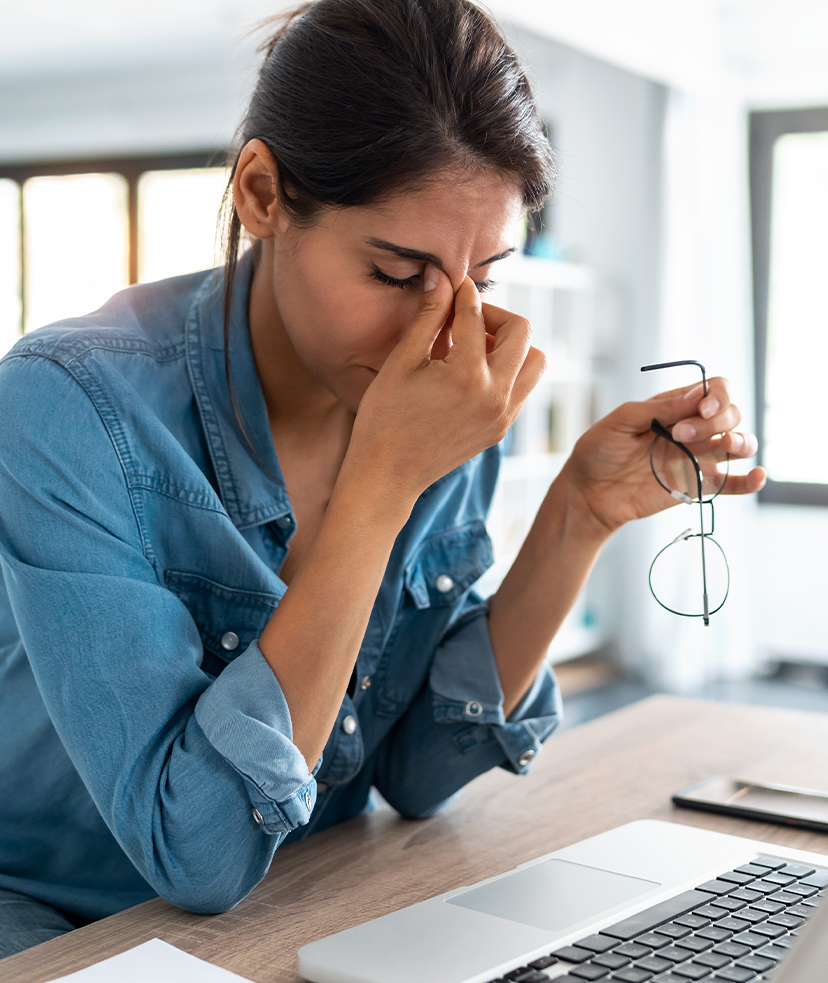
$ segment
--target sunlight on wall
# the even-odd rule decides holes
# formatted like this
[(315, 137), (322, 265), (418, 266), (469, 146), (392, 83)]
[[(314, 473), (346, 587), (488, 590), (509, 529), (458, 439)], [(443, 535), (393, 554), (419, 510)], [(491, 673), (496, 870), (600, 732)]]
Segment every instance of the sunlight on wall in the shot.
[(0, 178), (0, 358), (13, 345), (20, 335), (20, 323), (21, 309), (19, 283), (20, 279), (19, 228), (20, 189), (18, 183)]
[(139, 250), (139, 281), (150, 281), (210, 268), (221, 263), (220, 247), (217, 240), (217, 217), (228, 173), (223, 167), (145, 172), (139, 182), (139, 227), (141, 231)]
[(825, 301), (828, 260), (828, 132), (785, 134), (774, 146), (769, 304), (768, 309), (767, 398), (765, 464), (773, 480), (793, 482), (828, 482), (828, 459), (807, 425), (820, 419), (825, 376), (828, 363), (828, 318)]
[(127, 184), (122, 177), (110, 173), (31, 178), (23, 187), (25, 234), (25, 329), (30, 330), (62, 318), (85, 314), (100, 307), (110, 296), (128, 283)]

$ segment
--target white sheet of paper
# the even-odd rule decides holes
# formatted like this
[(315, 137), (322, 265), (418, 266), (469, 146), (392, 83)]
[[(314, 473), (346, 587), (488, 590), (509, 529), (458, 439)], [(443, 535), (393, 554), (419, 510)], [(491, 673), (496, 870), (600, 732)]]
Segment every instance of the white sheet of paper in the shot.
[(84, 969), (56, 979), (49, 983), (111, 983), (116, 980), (120, 983), (235, 983), (252, 983), (249, 980), (197, 958), (161, 940), (156, 938)]

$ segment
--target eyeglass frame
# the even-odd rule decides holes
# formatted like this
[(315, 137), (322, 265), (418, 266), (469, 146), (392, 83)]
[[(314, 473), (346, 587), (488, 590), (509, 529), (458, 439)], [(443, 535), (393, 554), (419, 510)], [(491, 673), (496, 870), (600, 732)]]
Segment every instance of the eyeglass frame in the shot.
[[(700, 533), (692, 533), (691, 529), (686, 530), (659, 551), (651, 564), (649, 572), (649, 587), (654, 598), (667, 612), (684, 617), (702, 617), (705, 626), (709, 626), (710, 616), (720, 611), (729, 596), (730, 582), (730, 572), (725, 553), (720, 544), (712, 537), (715, 527), (715, 515), (713, 501), (723, 490), (729, 476), (729, 470), (720, 488), (705, 501), (703, 494), (703, 478), (700, 465), (695, 457), (685, 444), (675, 439), (670, 432), (658, 420), (652, 419), (650, 429), (655, 435), (649, 456), (651, 471), (658, 484), (677, 500), (685, 504), (694, 504), (690, 496), (667, 487), (657, 473), (653, 458), (654, 450), (659, 438), (667, 440), (681, 450), (691, 461), (696, 475), (700, 513)], [(696, 537), (700, 539), (703, 587), (703, 614), (691, 614), (674, 610), (660, 600), (653, 587), (652, 576), (655, 565), (659, 558), (666, 550), (680, 542)], [(705, 546), (705, 539), (717, 547), (722, 555), (727, 573), (727, 585), (724, 597), (718, 606), (710, 612), (707, 586)], [(707, 397), (708, 391), (705, 365), (695, 360), (681, 360), (654, 364), (641, 367), (642, 372), (689, 365), (695, 365), (702, 371), (703, 396)], [(711, 507), (711, 533), (704, 532), (704, 504)]]

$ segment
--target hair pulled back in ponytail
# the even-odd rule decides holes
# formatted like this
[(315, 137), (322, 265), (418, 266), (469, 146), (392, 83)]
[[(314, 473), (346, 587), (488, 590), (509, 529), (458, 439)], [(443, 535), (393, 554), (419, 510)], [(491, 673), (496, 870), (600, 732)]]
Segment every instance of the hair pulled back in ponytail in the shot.
[(554, 159), (545, 137), (526, 75), (495, 22), (471, 0), (310, 0), (280, 20), (280, 27), (262, 48), (264, 59), (250, 106), (238, 134), (236, 155), (224, 201), (227, 220), (224, 309), (226, 334), (242, 224), (232, 202), (232, 182), (242, 146), (256, 137), (268, 146), (278, 166), (280, 203), (296, 224), (309, 226), (325, 207), (367, 205), (424, 182), (447, 169), (498, 172), (520, 186), (526, 210), (536, 211), (549, 195), (554, 177)]

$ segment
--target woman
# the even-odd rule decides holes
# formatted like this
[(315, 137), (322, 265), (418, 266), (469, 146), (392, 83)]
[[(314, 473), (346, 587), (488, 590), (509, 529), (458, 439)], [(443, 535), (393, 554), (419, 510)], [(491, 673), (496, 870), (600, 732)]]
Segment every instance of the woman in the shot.
[[(608, 536), (623, 523), (673, 504), (648, 471), (649, 423), (655, 416), (703, 455), (716, 433), (734, 458), (752, 455), (756, 442), (733, 431), (740, 418), (723, 381), (624, 406), (589, 430), (550, 489), (521, 554), (497, 593), (485, 603), (470, 588), (492, 561), (484, 523), (498, 471), (498, 445), (545, 366), (525, 320), (480, 302), (491, 270), (511, 249), (515, 222), (548, 196), (553, 167), (526, 78), (495, 25), (468, 0), (321, 0), (305, 6), (270, 42), (233, 165), (227, 268), (128, 289), (93, 314), (31, 333), (0, 365), (0, 544), (2, 649), (0, 819), (0, 945), (5, 955), (158, 894), (193, 912), (218, 912), (234, 906), (264, 877), (280, 845), (356, 815), (367, 808), (372, 785), (405, 817), (430, 817), (469, 780), (496, 765), (522, 774), (558, 720), (559, 702), (544, 654)], [(763, 480), (760, 469), (727, 483), (731, 492), (754, 492)], [(237, 261), (242, 226), (256, 244)]]

